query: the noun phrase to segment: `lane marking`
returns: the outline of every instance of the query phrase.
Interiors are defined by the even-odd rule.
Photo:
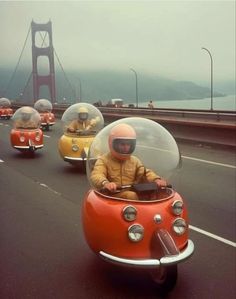
[[[51,188],[47,185],[43,183],[38,182],[40,186],[41,186],[47,189],[56,194],[61,196],[61,193],[60,193],[55,190]]]
[[[212,161],[200,159],[192,157],[182,155],[182,159],[183,158],[187,159],[201,162],[215,165],[226,167],[236,169],[236,166],[233,165],[220,163]]]
[[[46,135],[44,134],[43,136],[47,138],[50,138],[52,136]]]
[[[3,163],[4,161],[0,159],[0,163]]]
[[[236,243],[221,237],[206,231],[191,225],[189,225],[189,227],[190,229],[200,233],[217,240],[231,246],[236,247]]]

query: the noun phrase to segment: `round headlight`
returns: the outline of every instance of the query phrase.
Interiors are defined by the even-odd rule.
[[[24,136],[20,136],[20,142],[24,142],[25,141],[25,137]]]
[[[40,140],[40,134],[38,134],[35,136],[35,139],[38,143]]]
[[[137,224],[133,224],[135,225],[131,225],[128,229],[128,235],[129,239],[133,242],[137,242],[142,240],[143,238],[144,233],[144,229],[141,225]]]
[[[184,219],[180,218],[178,218],[174,221],[173,225],[173,229],[174,231],[177,235],[181,235],[184,234],[187,228],[187,225]]]
[[[79,148],[77,144],[73,144],[72,147],[72,151],[76,152],[80,149]]]
[[[179,200],[177,200],[173,202],[172,206],[172,210],[174,215],[180,215],[182,213],[183,209],[183,202]]]
[[[122,212],[124,220],[129,221],[134,221],[136,219],[137,211],[135,207],[131,206],[126,206],[123,210],[123,212]]]

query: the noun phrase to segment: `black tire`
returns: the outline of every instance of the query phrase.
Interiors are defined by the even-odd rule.
[[[152,279],[156,285],[157,289],[165,293],[169,292],[170,291],[175,287],[177,280],[178,274],[177,265],[172,265],[174,266],[161,267],[150,271],[150,272]]]

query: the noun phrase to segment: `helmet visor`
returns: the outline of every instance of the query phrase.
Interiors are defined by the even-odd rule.
[[[87,120],[88,116],[88,113],[86,112],[80,112],[79,115],[79,119],[82,120]]]
[[[114,151],[120,154],[128,155],[132,153],[135,149],[136,143],[136,139],[129,139],[117,138],[115,139],[114,139],[112,144]]]

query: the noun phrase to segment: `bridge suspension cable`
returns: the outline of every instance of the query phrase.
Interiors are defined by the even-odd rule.
[[[19,64],[26,46],[27,41],[30,33],[31,28],[29,25],[29,27],[26,38],[24,42],[23,46],[15,68],[13,73],[7,85],[7,86],[3,92],[3,96],[5,96],[9,89],[11,85],[17,71]],[[75,97],[76,97],[76,92],[68,78],[63,67],[58,55],[54,47],[53,46],[53,50],[59,64],[59,66],[60,66],[64,76],[70,87]],[[23,96],[26,91],[29,85],[30,81],[32,77],[32,72],[31,72],[23,89],[21,93]],[[43,37],[40,31],[40,35],[42,39],[42,43],[41,45],[42,47],[45,43],[45,41],[47,33]]]
[[[28,32],[22,49],[19,57],[15,68],[11,77],[8,83],[6,88],[3,93],[3,96],[5,96],[8,91],[9,87],[10,87],[15,75],[19,65],[21,59],[26,45],[26,41],[27,42],[30,31],[30,25],[28,31]]]

